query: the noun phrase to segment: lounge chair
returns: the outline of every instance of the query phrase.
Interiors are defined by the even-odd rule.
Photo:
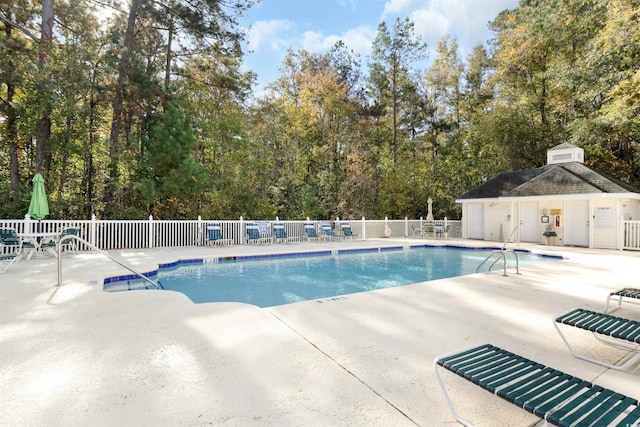
[[[226,239],[223,237],[221,228],[220,224],[215,223],[213,224],[207,224],[207,243],[210,245],[218,245],[231,244],[233,239]]]
[[[246,226],[247,239],[247,243],[254,244],[262,244],[271,242],[271,237],[262,237],[260,233],[258,225],[249,223]]]
[[[340,236],[336,235],[333,229],[330,224],[326,223],[322,224],[321,223],[320,229],[321,233],[320,237],[325,239],[326,240],[340,240],[343,238]]]
[[[609,313],[621,308],[622,302],[626,302],[632,304],[640,305],[640,288],[625,288],[618,291],[610,293],[606,300],[604,309],[604,313]],[[617,307],[613,309],[609,310],[609,304],[612,299],[617,299],[618,303]]]
[[[26,257],[26,259],[30,259],[36,251],[36,246],[30,241],[24,239],[19,236],[14,228],[0,228],[0,241],[7,247],[19,247],[21,255]]]
[[[45,242],[41,243],[40,248],[48,252],[53,256],[57,256],[57,252],[59,243],[64,237],[71,235],[75,236],[79,236],[79,229],[71,227],[63,229],[59,236],[56,237]],[[77,241],[74,239],[66,239],[60,244],[62,245],[61,249],[66,252],[70,252],[71,251],[76,252],[78,249]]]
[[[341,228],[344,238],[349,239],[353,239],[353,237],[358,237],[356,236],[358,235],[353,233],[349,223],[341,223]]]
[[[604,313],[596,312],[580,308],[576,308],[554,317],[554,326],[572,355],[577,358],[598,364],[612,369],[623,370],[640,358],[638,344],[640,344],[640,322],[633,320],[614,316]],[[571,326],[592,332],[594,337],[603,343],[626,350],[631,352],[617,364],[613,364],[577,353],[572,347],[560,328],[561,325]]]
[[[635,426],[640,424],[640,404],[637,400],[530,360],[489,344],[481,344],[436,357],[433,363],[434,370],[450,411],[457,421],[466,426],[473,425],[455,411],[437,367],[444,368],[535,415],[549,423],[560,426]]]
[[[436,237],[436,229],[434,224],[432,223],[427,223],[422,226],[422,237],[427,238],[429,237],[434,238]]]
[[[296,237],[289,237],[285,229],[284,224],[279,223],[275,223],[273,227],[275,238],[276,243],[287,243],[291,241],[295,241],[299,239]]]
[[[22,243],[19,238],[18,240],[12,239],[4,239],[2,234],[0,234],[0,262],[6,263],[5,267],[0,267],[0,273],[4,273],[12,266],[20,260],[23,256],[22,249]]]
[[[314,225],[310,223],[305,223],[304,225],[304,229],[307,241],[318,241],[319,237],[317,233],[316,232]]]

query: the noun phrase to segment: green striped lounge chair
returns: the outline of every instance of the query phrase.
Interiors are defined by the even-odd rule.
[[[554,317],[553,324],[568,349],[573,356],[611,369],[624,370],[640,359],[640,321],[624,318],[580,308],[575,308]],[[590,332],[599,342],[628,351],[629,353],[616,363],[611,363],[579,353],[575,350],[563,332],[566,327],[571,327]]]
[[[621,308],[622,302],[633,304],[640,305],[640,288],[626,288],[613,292],[609,294],[606,300],[604,309],[604,313],[609,313]],[[610,302],[613,300],[618,302],[617,307],[612,309],[609,308]]]
[[[0,243],[2,246],[2,253],[6,256],[4,261],[10,261],[14,259],[14,254],[19,253],[19,258],[9,263],[9,265],[2,272],[6,271],[9,267],[17,262],[25,255],[28,260],[35,252],[35,246],[32,242],[24,240],[19,236],[14,228],[0,228]]]
[[[5,243],[4,241],[0,241],[0,273],[6,272],[7,270],[21,259],[23,255],[21,245],[10,242]],[[2,264],[6,264],[3,267]]]
[[[640,404],[638,400],[557,370],[489,344],[481,344],[436,357],[433,364],[436,377],[450,411],[457,421],[466,426],[474,426],[471,422],[459,415],[455,410],[439,371],[443,369],[450,371],[501,398],[531,413],[552,425],[582,427],[590,426],[605,427],[610,426],[627,427],[640,425]]]

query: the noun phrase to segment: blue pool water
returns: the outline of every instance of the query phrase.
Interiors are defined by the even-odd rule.
[[[214,262],[183,265],[170,269],[159,271],[158,278],[164,288],[184,293],[195,303],[214,302],[241,302],[263,307],[267,307],[309,300],[322,299],[343,295],[475,273],[477,267],[491,251],[445,247],[419,247],[407,250],[390,250],[304,256],[287,256]],[[559,260],[555,257],[548,257],[519,252],[521,267],[535,263]],[[501,262],[494,270],[503,268]],[[514,260],[510,259],[513,272]]]

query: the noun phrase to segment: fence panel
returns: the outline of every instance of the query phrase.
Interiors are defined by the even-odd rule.
[[[202,244],[202,237],[203,229],[200,222],[194,220],[188,221],[154,221],[150,222],[153,224],[153,247],[175,247],[196,246]]]
[[[96,222],[96,246],[102,250],[121,249],[140,249],[149,247],[149,234],[150,232],[149,221],[128,221],[106,220]]]
[[[367,220],[363,219],[357,220],[258,220],[153,220],[98,220],[94,217],[90,220],[35,220],[28,218],[22,219],[0,219],[0,228],[14,228],[18,233],[41,232],[61,233],[65,228],[78,228],[79,237],[103,250],[120,249],[141,249],[153,247],[187,247],[207,244],[207,224],[214,223],[220,224],[223,238],[230,240],[237,245],[246,243],[246,222],[256,222],[267,223],[270,229],[275,222],[284,224],[288,236],[305,240],[304,223],[312,222],[317,228],[320,223],[330,222],[335,228],[337,233],[341,233],[340,224],[347,222],[358,239],[389,237],[415,237],[415,231],[420,229],[425,222],[423,219],[411,220]],[[625,226],[625,249],[640,249],[640,221],[626,221]],[[446,221],[451,225],[448,237],[460,237],[461,221]],[[90,250],[88,246],[80,244],[79,250]],[[434,224],[444,224],[444,220],[435,220]]]
[[[630,250],[640,250],[640,221],[624,221],[624,239],[623,248]]]

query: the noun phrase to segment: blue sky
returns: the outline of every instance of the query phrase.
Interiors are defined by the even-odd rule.
[[[352,50],[360,54],[363,64],[367,62],[378,25],[384,19],[391,29],[395,19],[408,17],[414,22],[416,32],[428,45],[430,51],[434,49],[439,39],[446,34],[456,36],[463,59],[477,43],[486,43],[490,36],[487,25],[502,10],[515,8],[520,0],[263,0],[249,10],[242,22],[247,31],[245,66],[258,74],[258,96],[266,84],[277,79],[282,61],[288,49],[304,49],[311,52],[326,52],[340,39]],[[436,55],[430,53],[431,59]]]

